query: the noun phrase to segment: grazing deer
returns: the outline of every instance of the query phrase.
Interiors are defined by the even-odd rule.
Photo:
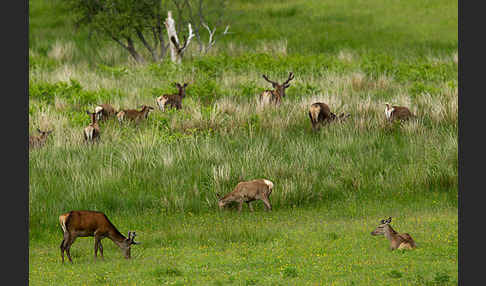
[[[116,111],[111,104],[101,104],[95,107],[95,112],[97,115],[97,119],[98,121],[105,120],[111,117],[114,117],[116,113]]]
[[[126,119],[124,118],[135,121],[137,123],[141,120],[147,118],[150,111],[154,109],[153,107],[145,105],[140,106],[142,107],[141,111],[140,111],[133,109],[127,109],[119,111],[116,116],[117,116],[118,120],[120,123]]]
[[[59,220],[63,233],[63,239],[60,246],[62,261],[64,264],[64,251],[66,251],[69,260],[72,264],[70,253],[71,244],[72,245],[77,237],[84,237],[93,236],[95,240],[94,257],[97,258],[98,249],[100,250],[101,258],[103,258],[103,248],[101,242],[102,239],[106,237],[110,238],[123,252],[126,259],[130,259],[131,255],[130,249],[132,244],[140,244],[133,240],[137,233],[129,231],[128,234],[128,238],[122,235],[110,221],[104,213],[97,211],[70,211],[59,216]]]
[[[385,116],[388,121],[401,120],[407,120],[410,118],[416,117],[417,116],[413,115],[407,107],[397,106],[390,106],[390,104],[386,103],[385,112]]]
[[[316,131],[317,130],[320,123],[323,124],[328,123],[335,120],[344,120],[349,117],[350,117],[350,114],[348,114],[342,113],[338,116],[331,112],[329,106],[326,104],[322,102],[316,102],[311,105],[308,112],[312,125],[314,131]]]
[[[265,80],[272,84],[273,89],[275,90],[266,90],[260,94],[260,103],[264,105],[269,103],[280,104],[282,97],[285,97],[285,89],[289,87],[290,86],[289,82],[293,79],[294,79],[294,75],[291,71],[287,80],[281,84],[277,83],[277,82],[269,80],[267,76],[266,75],[262,75]]]
[[[89,141],[93,142],[93,140],[98,139],[99,139],[100,135],[100,129],[98,123],[97,116],[96,112],[94,112],[86,111],[89,116],[90,114],[91,119],[91,123],[86,127],[84,129],[84,137],[85,141]]]
[[[412,249],[416,247],[415,241],[413,239],[408,233],[398,233],[391,227],[390,223],[392,219],[391,217],[385,220],[381,220],[380,223],[372,233],[371,231],[371,235],[375,236],[380,235],[384,235],[390,242],[390,246],[391,250],[400,249]]]
[[[182,107],[182,101],[185,96],[186,96],[185,89],[187,87],[188,83],[184,83],[183,85],[176,82],[174,84],[178,89],[178,93],[174,94],[165,94],[156,98],[156,102],[160,110],[164,111],[166,105],[172,107],[172,108],[181,109]]]
[[[267,211],[272,209],[269,199],[271,193],[274,185],[271,181],[264,179],[258,179],[254,180],[243,182],[238,183],[234,190],[222,197],[218,194],[219,199],[218,204],[220,211],[226,205],[233,201],[239,203],[238,208],[238,212],[241,212],[243,204],[243,201],[247,203],[251,211],[253,212],[253,208],[251,202],[255,200],[262,200],[265,205]]]
[[[34,135],[29,136],[29,148],[42,147],[45,143],[47,139],[49,134],[52,133],[52,129],[51,131],[41,131],[38,127],[37,130],[40,134],[36,136]]]

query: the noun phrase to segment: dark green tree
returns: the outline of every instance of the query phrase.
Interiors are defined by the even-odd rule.
[[[225,0],[171,0],[66,0],[72,12],[76,25],[87,27],[90,32],[111,39],[127,50],[137,63],[143,63],[147,61],[135,46],[143,46],[148,52],[154,62],[160,61],[166,56],[170,43],[167,37],[167,33],[164,21],[169,10],[177,10],[176,21],[179,33],[183,27],[189,23],[196,28],[195,34],[202,53],[203,47],[200,33],[201,27],[208,25],[208,21],[214,20],[214,27],[221,25],[225,8]],[[208,46],[214,44],[214,31],[208,29],[210,38]]]

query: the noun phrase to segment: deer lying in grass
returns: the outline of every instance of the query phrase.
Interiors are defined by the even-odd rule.
[[[98,121],[105,120],[116,115],[117,112],[116,111],[111,104],[101,104],[95,107],[95,112],[97,115],[97,119]]]
[[[140,243],[133,241],[137,233],[129,231],[128,234],[128,238],[122,235],[110,221],[104,213],[96,211],[70,211],[59,216],[59,220],[63,233],[63,239],[60,246],[62,261],[64,264],[64,251],[66,251],[69,260],[72,264],[70,253],[71,244],[72,245],[77,237],[83,237],[94,236],[95,241],[94,256],[96,260],[98,249],[100,250],[101,259],[103,256],[103,248],[101,242],[102,239],[106,237],[110,238],[123,251],[125,258],[129,259],[131,256],[131,245]]]
[[[141,120],[145,119],[147,118],[150,111],[154,109],[153,107],[145,105],[140,106],[142,107],[141,111],[140,111],[133,109],[127,109],[119,111],[116,116],[117,116],[118,120],[120,123],[124,121],[126,119],[134,121],[137,123]]]
[[[285,96],[285,89],[289,87],[290,86],[289,82],[293,79],[294,79],[294,76],[292,72],[290,72],[287,80],[281,84],[277,83],[279,82],[271,81],[266,75],[262,75],[265,80],[272,84],[273,89],[275,90],[266,90],[260,94],[260,103],[263,105],[270,104],[268,103],[280,104],[283,96],[284,98]]]
[[[42,147],[45,143],[47,139],[49,134],[52,133],[52,129],[51,131],[41,131],[38,127],[37,130],[39,133],[39,135],[33,135],[29,136],[29,149],[31,148]]]
[[[342,113],[338,116],[331,112],[329,106],[326,104],[322,102],[316,102],[311,105],[309,109],[309,115],[312,125],[314,131],[318,130],[319,124],[325,124],[335,120],[344,120],[349,117],[350,117],[350,114],[348,114]]]
[[[372,233],[371,231],[371,235],[375,236],[380,235],[384,235],[390,242],[390,246],[391,250],[400,249],[412,249],[416,247],[416,245],[412,237],[407,233],[398,233],[391,227],[390,223],[392,219],[391,217],[385,220],[381,220],[380,223]]]
[[[172,94],[165,94],[156,98],[156,102],[160,110],[164,111],[165,110],[165,106],[168,106],[173,108],[180,109],[182,108],[182,101],[185,96],[186,96],[185,89],[187,87],[188,83],[180,84],[176,82],[174,84],[178,89],[178,93]]]
[[[251,202],[255,200],[262,200],[265,205],[267,211],[270,211],[272,208],[269,199],[271,193],[274,185],[271,181],[264,179],[258,179],[254,180],[238,183],[234,190],[223,197],[217,196],[221,198],[219,198],[218,205],[221,210],[223,207],[231,202],[238,202],[238,212],[241,212],[243,204],[243,202],[246,202],[253,213],[253,208]]]
[[[388,121],[401,120],[408,120],[408,119],[416,117],[416,116],[412,114],[410,110],[406,107],[398,106],[390,106],[390,104],[386,103],[385,112],[385,116]]]
[[[93,142],[95,139],[99,139],[100,135],[100,129],[98,123],[97,116],[96,112],[94,112],[86,111],[89,116],[90,114],[91,119],[91,123],[86,127],[84,129],[84,137],[85,141],[89,141]]]

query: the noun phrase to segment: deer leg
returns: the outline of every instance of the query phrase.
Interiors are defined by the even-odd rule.
[[[65,249],[66,251],[67,256],[70,262],[73,263],[72,259],[70,255],[70,249],[76,238],[74,237],[75,238],[70,237],[69,240],[67,240]]]
[[[67,244],[67,243],[69,240],[69,234],[68,232],[64,232],[63,237],[63,239],[60,246],[61,252],[62,261],[64,264],[64,252],[66,248]]]
[[[64,262],[64,244],[65,240],[63,239],[60,246],[62,261],[63,264]]]
[[[263,197],[262,200],[266,207],[266,210],[269,211],[272,209],[270,202],[268,198],[269,197]]]
[[[94,239],[95,240],[94,247],[94,257],[96,260],[97,256],[98,249],[99,243],[99,239],[96,235]]]
[[[254,211],[253,206],[252,206],[250,201],[248,201],[246,202],[251,212],[253,212]]]
[[[98,243],[98,246],[100,253],[101,258],[104,259],[103,253],[103,249],[101,241],[101,237]]]
[[[240,202],[239,200],[238,211],[239,212],[241,212],[243,204],[243,200],[241,200]]]

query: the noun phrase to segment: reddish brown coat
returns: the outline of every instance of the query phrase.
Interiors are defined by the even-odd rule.
[[[375,236],[379,235],[383,235],[389,240],[390,244],[390,250],[401,249],[412,249],[416,248],[415,242],[411,236],[407,233],[398,233],[393,229],[389,223],[392,221],[390,216],[387,220],[381,220],[380,224],[376,228],[371,234],[371,235]]]
[[[150,111],[154,109],[153,107],[145,105],[143,105],[141,110],[140,111],[133,109],[128,109],[122,110],[117,113],[117,117],[120,123],[126,119],[131,120],[132,120],[138,123],[139,121],[147,118]]]
[[[385,111],[385,115],[386,119],[390,121],[399,120],[407,120],[411,118],[415,117],[407,107],[399,106],[390,106],[389,104],[385,104],[386,106]]]
[[[269,103],[280,104],[283,97],[285,97],[285,89],[289,87],[290,86],[289,82],[293,79],[294,79],[294,76],[292,72],[290,72],[287,80],[281,84],[277,82],[270,80],[266,75],[262,75],[262,76],[267,82],[271,83],[274,89],[275,90],[266,90],[260,94],[260,104],[264,105]]]
[[[130,248],[132,244],[139,244],[134,241],[135,232],[128,231],[128,238],[122,235],[110,221],[104,213],[97,211],[81,210],[83,211],[72,211],[59,215],[59,222],[63,231],[63,239],[60,246],[62,260],[64,263],[64,251],[66,251],[69,260],[72,264],[72,260],[70,254],[70,248],[77,237],[84,237],[93,236],[95,239],[95,250],[94,255],[96,259],[98,248],[100,251],[101,257],[103,257],[103,248],[101,242],[102,239],[106,237],[110,238],[113,242],[121,248],[126,258],[130,258]]]
[[[185,96],[186,96],[185,89],[187,87],[188,83],[181,84],[177,83],[173,83],[178,89],[178,93],[174,94],[165,94],[160,96],[156,99],[157,105],[158,105],[160,110],[164,111],[166,106],[173,108],[180,109],[182,108],[182,101]]]

